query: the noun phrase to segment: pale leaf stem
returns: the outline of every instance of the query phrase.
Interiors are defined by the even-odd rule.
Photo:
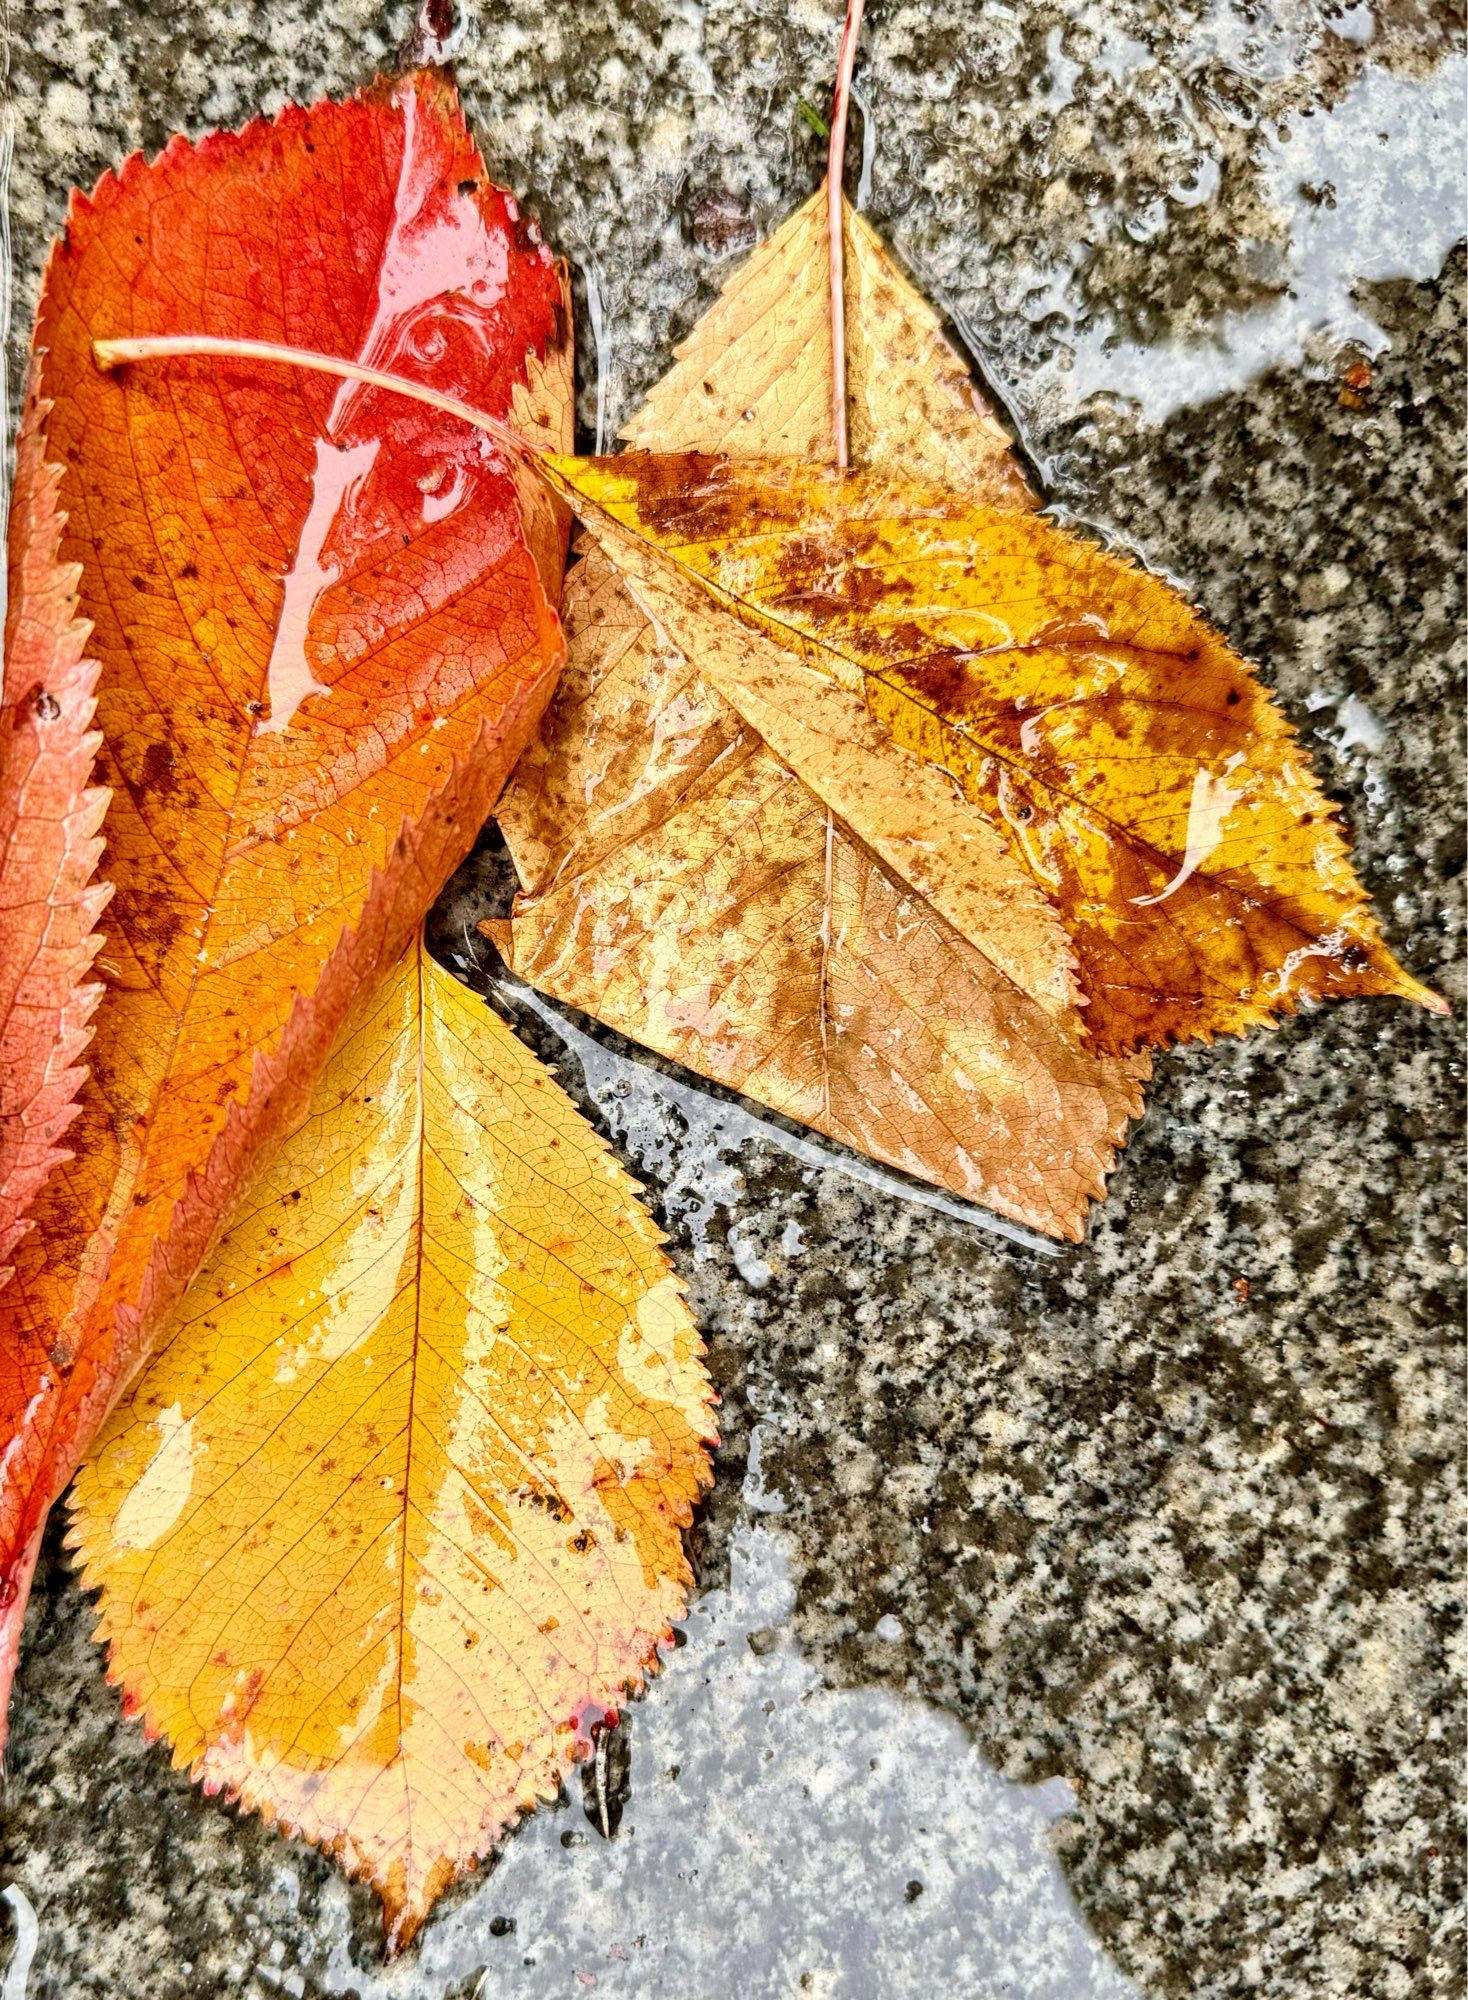
[[[833,368],[833,429],[837,467],[846,468],[849,462],[845,338],[843,177],[849,101],[865,0],[849,0],[840,49],[830,132],[827,181],[829,248],[831,343]]]
[[[107,371],[132,363],[173,358],[206,357],[257,361],[306,369],[357,382],[412,399],[477,428],[518,459],[534,464],[544,449],[523,438],[498,419],[420,383],[339,357],[274,343],[200,335],[103,339],[92,342],[97,364]]]

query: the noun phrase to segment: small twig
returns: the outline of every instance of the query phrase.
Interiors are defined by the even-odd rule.
[[[158,336],[94,340],[93,352],[98,365],[106,371],[139,361],[206,356],[220,358],[260,361],[312,370],[403,396],[457,418],[487,434],[506,451],[523,462],[534,465],[546,449],[518,435],[500,420],[422,384],[338,357],[272,343],[200,335],[196,336]]]
[[[831,337],[833,372],[833,427],[837,467],[845,468],[849,462],[847,415],[845,340],[843,177],[846,134],[853,72],[865,0],[848,0],[834,93],[828,159],[827,191],[828,201]]]

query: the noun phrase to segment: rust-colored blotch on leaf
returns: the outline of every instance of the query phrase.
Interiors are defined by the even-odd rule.
[[[309,1110],[194,1283],[143,1374],[118,1407],[76,1482],[73,1532],[88,1583],[99,1587],[112,1678],[194,1774],[329,1850],[381,1891],[392,1945],[407,1942],[439,1892],[537,1801],[551,1798],[585,1742],[582,1718],[614,1708],[654,1667],[691,1582],[680,1534],[710,1473],[710,1390],[682,1290],[632,1182],[540,1064],[500,1019],[414,945],[346,1025]]]
[[[508,194],[489,183],[447,80],[426,72],[333,102],[131,160],[74,203],[46,275],[36,334],[43,393],[53,399],[44,448],[62,468],[63,560],[81,563],[80,612],[94,624],[112,902],[99,966],[107,981],[68,1164],[43,1190],[1,1304],[0,1416],[8,1439],[0,1501],[0,1573],[12,1623],[23,1609],[21,1554],[260,1154],[300,1109],[355,992],[404,942],[481,821],[547,701],[563,651],[556,616],[562,528],[547,508],[522,525],[513,477],[479,434],[401,397],[247,361],[181,360],[106,375],[93,362],[95,337],[183,333],[290,343],[391,370],[567,442],[570,362],[563,276]]]

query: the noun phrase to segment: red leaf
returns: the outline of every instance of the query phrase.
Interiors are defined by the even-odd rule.
[[[60,1142],[76,1114],[76,1093],[84,1072],[79,1065],[100,987],[83,983],[100,941],[92,929],[109,891],[93,882],[108,792],[87,786],[99,738],[91,729],[97,665],[84,655],[88,626],[77,617],[76,566],[59,561],[58,471],[43,460],[40,405],[33,387],[27,397],[18,444],[9,526],[9,589],[3,694],[0,700],[0,1288],[10,1276],[9,1256],[27,1227],[26,1212],[55,1164],[66,1155]]]

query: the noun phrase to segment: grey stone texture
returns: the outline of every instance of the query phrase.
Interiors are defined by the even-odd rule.
[[[742,1131],[732,1107],[667,1096],[661,1067],[592,1028],[600,1070],[500,982],[492,989],[645,1179],[693,1293],[723,1405],[717,1486],[693,1537],[705,1607],[730,1601],[629,1720],[631,1789],[610,1845],[574,1801],[519,1835],[497,1872],[454,1893],[408,1965],[381,1973],[371,1903],[319,1858],[200,1798],[121,1715],[55,1530],[33,1603],[9,1760],[3,1867],[39,1914],[32,2000],[249,1994],[650,1994],[668,2000],[999,1993],[1416,2000],[1461,1992],[1462,1126],[1462,214],[1444,170],[1463,134],[1423,122],[1463,57],[1457,8],[1433,0],[1011,4],[874,0],[858,80],[874,120],[868,210],[960,325],[1057,508],[1169,572],[1272,681],[1354,830],[1360,867],[1398,954],[1455,1002],[1451,1021],[1366,1003],[1320,1012],[1246,1041],[1163,1056],[1145,1116],[1084,1245],[1047,1258]],[[463,24],[457,70],[487,155],[582,268],[581,419],[595,427],[599,359],[613,429],[743,252],[817,183],[823,154],[796,101],[825,105],[840,18],[833,1],[501,0]],[[12,26],[17,369],[41,258],[67,195],[128,150],[360,83],[408,32],[404,10],[286,0],[25,0]],[[811,1718],[769,1742],[825,1868],[774,1861],[738,1804],[762,1764],[761,1699]],[[1350,328],[1299,327],[1310,211],[1348,215],[1375,263],[1334,274]],[[1001,1780],[1069,1783],[1049,1839],[1079,1914],[1045,1904]],[[435,935],[451,963],[473,919],[504,906],[507,870],[491,836],[450,890]],[[719,1650],[745,1606],[754,1667],[785,1660],[786,1676],[720,1696]],[[856,1796],[863,1716],[905,1775],[880,1811]],[[1147,355],[1196,355],[1201,393],[1156,416]],[[1001,1876],[1032,1912],[999,1976],[973,1942],[993,1934]],[[1277,361],[1248,374],[1188,339],[1247,321]],[[698,1786],[665,1802],[643,1744],[674,1742],[684,1720]],[[1392,128],[1331,149],[1327,138],[1367,86],[1390,96]],[[933,1827],[949,1845],[954,1885],[907,1894],[904,1841],[933,1874]],[[1278,160],[1310,155],[1315,133],[1333,178],[1281,192]],[[832,1906],[865,1913],[859,1951],[826,1932]],[[642,1911],[637,1938],[618,1944],[610,1882]],[[788,1587],[748,1584],[754,1546]],[[986,1826],[1011,1873],[978,1867]],[[1437,249],[1395,246],[1435,216]],[[513,1932],[497,1898],[511,1881],[524,1906]]]

